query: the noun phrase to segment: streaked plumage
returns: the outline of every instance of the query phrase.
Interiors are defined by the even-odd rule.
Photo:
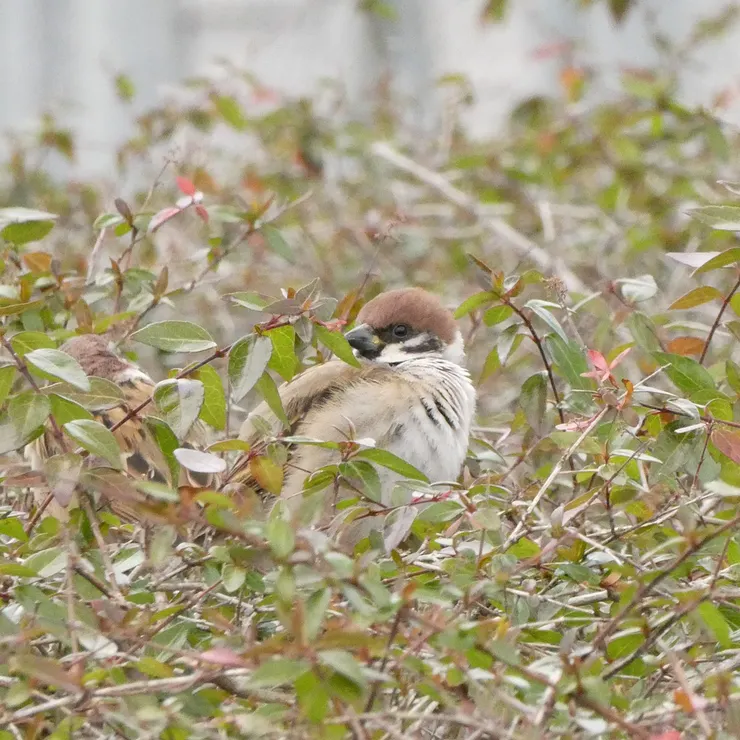
[[[416,287],[383,293],[365,305],[358,315],[357,326],[345,335],[362,363],[359,369],[336,359],[311,368],[280,388],[281,399],[291,426],[287,433],[322,441],[342,441],[350,438],[375,440],[376,446],[394,453],[427,475],[431,481],[455,481],[464,462],[475,406],[475,392],[465,367],[462,338],[452,315],[434,296]],[[339,460],[337,451],[310,445],[297,445],[290,450],[281,496],[296,501],[308,476],[319,468]],[[260,426],[253,417],[267,419],[276,435],[281,425],[264,402],[257,407],[243,425],[239,435],[253,446],[261,441]],[[397,474],[379,467],[383,504],[389,504]],[[372,528],[375,517],[368,517],[361,528],[354,524],[349,535],[340,537],[344,542],[355,542]],[[333,516],[333,493],[327,488],[321,525],[328,525]],[[337,520],[328,527],[333,532],[341,523]]]
[[[88,376],[100,377],[113,382],[122,390],[125,401],[118,405],[94,412],[94,418],[110,429],[123,419],[128,413],[150,397],[156,384],[145,372],[113,351],[107,339],[101,335],[85,334],[68,339],[59,349],[76,359]],[[150,429],[141,418],[135,416],[113,431],[122,454],[125,471],[130,477],[170,485],[207,485],[207,479],[195,479],[181,467],[180,480],[172,482],[169,467]],[[109,494],[107,498],[112,510],[124,520],[136,520],[146,515],[146,497],[136,492],[134,488],[117,485],[112,479],[103,486],[106,490],[122,492],[120,497]],[[42,436],[27,445],[25,455],[35,470],[43,470],[45,460],[64,451],[51,429],[47,428]],[[205,441],[205,427],[198,420],[189,431],[188,438],[182,446],[201,446]],[[54,500],[47,511],[63,521],[68,517],[67,509]],[[107,462],[94,458],[88,458],[87,465],[107,467]],[[36,499],[39,504],[46,496],[46,491],[36,491]],[[68,451],[76,446],[73,441],[68,440]]]

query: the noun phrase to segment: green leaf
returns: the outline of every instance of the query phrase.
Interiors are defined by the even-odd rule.
[[[23,357],[29,352],[36,349],[54,349],[56,345],[52,339],[46,333],[35,331],[22,331],[10,337],[10,342],[13,349],[18,356]]]
[[[693,289],[675,301],[670,305],[668,310],[679,310],[692,308],[706,303],[716,299],[723,300],[724,296],[718,289],[712,286],[700,286]]]
[[[588,378],[584,378],[582,374],[590,370],[584,353],[575,342],[564,342],[558,334],[549,334],[544,341],[551,357],[559,372],[568,382],[571,388],[579,390],[590,390],[594,387]]]
[[[327,615],[327,610],[331,599],[332,593],[330,588],[321,588],[313,593],[306,601],[305,609],[305,613],[303,625],[306,637],[309,641],[315,639]],[[21,525],[21,533],[23,529]]]
[[[536,299],[532,299],[525,304],[525,308],[528,308],[532,311],[548,325],[564,342],[568,343],[568,338],[564,330],[558,321],[548,308],[560,308],[557,304],[553,304],[549,302]]]
[[[227,439],[223,440],[220,440],[208,446],[207,450],[215,452],[240,451],[249,451],[250,446],[246,441],[238,439]]]
[[[486,326],[492,326],[501,322],[509,318],[513,313],[511,306],[505,305],[500,305],[488,309],[483,315],[483,321]]]
[[[90,377],[90,392],[83,392],[74,387],[64,383],[55,384],[44,389],[61,395],[79,404],[89,410],[94,411],[109,409],[122,404],[125,400],[123,390],[114,382],[104,378]]]
[[[295,375],[299,367],[299,361],[295,351],[295,339],[296,333],[294,327],[290,325],[286,325],[266,332],[273,344],[272,353],[267,366],[279,374],[286,381],[291,380]]]
[[[497,23],[503,21],[505,17],[508,3],[508,0],[486,0],[481,11],[481,18],[483,22],[495,22]]]
[[[643,645],[645,638],[644,634],[639,632],[616,636],[607,645],[606,653],[609,659],[613,661],[630,655]]]
[[[312,671],[307,671],[293,682],[294,687],[298,701],[301,710],[310,721],[317,723],[321,722],[326,716],[329,710],[329,705],[330,697],[325,687]]]
[[[389,469],[409,479],[417,480],[428,482],[427,476],[409,463],[389,451],[377,448],[370,448],[359,451],[354,457],[356,458],[365,459]]]
[[[167,423],[153,416],[148,416],[143,420],[146,426],[152,435],[167,464],[170,475],[170,482],[175,484],[179,481],[180,475],[180,466],[175,456],[175,451],[180,447],[180,443],[176,435]]]
[[[19,393],[11,399],[8,406],[8,417],[21,441],[27,440],[46,420],[51,412],[51,405],[47,397],[30,390]]]
[[[657,362],[663,365],[668,365],[664,371],[671,381],[683,392],[689,394],[705,389],[716,389],[715,383],[709,372],[695,360],[684,356],[654,351],[653,355]]]
[[[332,669],[360,687],[364,687],[367,683],[361,667],[352,654],[344,650],[332,649],[318,652],[319,661]]]
[[[295,536],[291,524],[282,517],[277,507],[273,512],[268,521],[265,530],[265,535],[274,556],[279,559],[283,559],[289,556],[293,552],[295,545]]]
[[[272,341],[266,336],[258,336],[250,335],[237,341],[232,347],[229,353],[228,364],[228,375],[230,380],[232,396],[237,403],[256,385],[266,368],[272,352]]]
[[[544,433],[545,427],[545,417],[547,394],[547,383],[546,374],[544,371],[530,376],[522,385],[519,397],[519,404],[523,411],[529,425],[536,434],[540,436]]]
[[[76,360],[60,350],[43,348],[30,351],[25,356],[26,363],[41,373],[44,377],[48,377],[65,382],[83,391],[90,391],[90,382],[85,372]]]
[[[376,469],[369,461],[353,459],[345,463],[339,464],[339,471],[342,476],[350,480],[356,479],[359,489],[369,498],[373,501],[381,503],[381,484],[379,475]]]
[[[93,415],[89,411],[79,404],[69,399],[51,392],[48,397],[51,405],[51,413],[58,425],[62,426],[66,423],[78,419],[92,419]]]
[[[459,319],[470,313],[481,306],[497,299],[497,296],[493,293],[487,291],[483,291],[467,298],[457,309],[454,313],[454,318]]]
[[[226,123],[236,130],[240,131],[245,129],[248,123],[239,104],[234,97],[224,95],[214,96],[214,102],[217,110]]]
[[[689,209],[687,212],[693,218],[718,230],[729,231],[740,231],[740,207],[723,205],[725,206],[706,206]]]
[[[697,607],[697,612],[704,624],[716,640],[722,649],[729,649],[733,647],[733,643],[730,626],[727,622],[722,614],[714,604],[708,601],[705,601]]]
[[[0,209],[0,237],[6,241],[18,245],[39,240],[45,237],[53,227],[57,216],[51,213],[19,207]]]
[[[261,396],[275,415],[285,426],[289,426],[289,421],[284,411],[279,391],[275,383],[268,373],[264,372],[255,385],[256,389]]]
[[[227,406],[226,397],[222,381],[217,371],[211,365],[205,365],[190,377],[198,380],[203,384],[204,394],[203,403],[200,414],[201,419],[215,429],[223,431],[226,427],[226,418]]]
[[[199,380],[185,379],[168,379],[156,384],[153,396],[155,406],[180,440],[184,439],[194,422],[198,419],[204,399],[205,394],[203,385]]]
[[[276,496],[281,493],[284,477],[284,473],[282,465],[266,455],[260,455],[249,459],[249,470],[251,475],[263,489]]]
[[[243,568],[229,563],[225,563],[222,569],[222,576],[224,587],[228,593],[234,593],[242,587],[246,579],[247,571]]]
[[[693,472],[698,464],[700,452],[704,444],[705,435],[701,433],[688,433],[676,434],[675,430],[686,425],[686,420],[679,422],[673,422],[667,425],[660,433],[651,450],[651,454],[662,461],[660,465],[653,466],[653,475],[657,481],[674,479],[676,472],[686,470]]]
[[[293,684],[297,678],[306,672],[311,666],[307,661],[282,658],[276,658],[263,663],[252,673],[247,682],[252,688],[275,688],[287,684]]]
[[[7,517],[0,519],[0,535],[9,537],[24,542],[28,540],[28,536],[25,532],[22,521],[18,518],[14,516],[7,516]],[[31,574],[35,576],[35,572]]]
[[[114,227],[125,222],[120,214],[116,213],[101,213],[95,220],[92,227],[96,230],[100,230],[106,228]]]
[[[15,365],[6,365],[0,366],[0,406],[2,406],[11,390],[15,379],[17,371]]]
[[[726,377],[729,384],[736,394],[740,395],[740,366],[731,360],[726,360]]]
[[[105,460],[116,469],[122,469],[121,453],[116,439],[112,432],[101,423],[93,420],[80,419],[66,423],[63,428],[66,433],[87,451]]]
[[[259,231],[264,236],[269,248],[288,262],[294,262],[294,256],[291,248],[285,240],[280,232],[273,225],[265,224]]]
[[[327,347],[339,358],[348,364],[356,367],[360,367],[360,362],[356,357],[349,343],[341,333],[330,331],[323,326],[318,324],[313,327],[317,340]]]
[[[170,320],[150,324],[135,332],[131,335],[131,339],[168,352],[176,352],[193,353],[215,348],[217,344],[206,330],[196,324],[186,321]]]
[[[692,275],[700,274],[724,267],[728,265],[740,262],[740,247],[733,247],[722,252],[707,261],[699,267],[695,269]]]
[[[17,246],[43,239],[54,227],[54,221],[38,221],[19,224],[10,224],[4,227],[0,232],[0,236],[6,241],[12,243]]]
[[[45,298],[31,301],[18,303],[19,302],[7,302],[0,299],[0,316],[6,316],[19,314],[40,307],[45,303]]]
[[[223,297],[228,298],[237,304],[254,311],[261,311],[271,301],[259,293],[252,291],[248,291],[246,292],[237,292],[225,294]]]
[[[639,348],[648,353],[661,351],[661,345],[655,325],[650,318],[643,313],[635,310],[629,317],[626,322],[635,341]]]

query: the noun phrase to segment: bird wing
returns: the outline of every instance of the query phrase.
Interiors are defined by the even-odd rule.
[[[94,419],[111,429],[121,451],[125,471],[133,478],[169,485],[204,487],[209,485],[212,477],[192,473],[181,466],[178,481],[173,481],[169,465],[157,442],[154,430],[140,417],[129,418],[118,428],[112,429],[127,416],[130,410],[137,407],[151,396],[155,384],[146,381],[141,377],[120,379],[117,383],[122,390],[126,401],[116,406],[94,412]],[[25,456],[35,469],[40,469],[44,460],[65,451],[52,430],[47,428],[42,435],[27,446]],[[117,500],[112,496],[108,496],[111,509],[124,520],[137,522],[140,518],[135,500],[129,503],[127,496]],[[201,421],[196,421],[188,432],[187,439],[182,442],[182,447],[199,447],[205,443],[205,428]],[[65,510],[54,507],[49,513],[66,518]],[[141,501],[146,502],[146,496],[141,493]],[[108,465],[100,460],[103,467]],[[93,458],[93,466],[98,458]]]
[[[338,360],[332,360],[308,369],[292,380],[280,386],[279,392],[283,408],[289,424],[285,430],[289,436],[304,434],[309,421],[328,406],[341,406],[341,399],[349,388],[375,382],[393,372],[381,366],[366,365],[358,368]],[[250,414],[241,427],[239,437],[247,442],[253,448],[265,440],[264,432],[265,424],[256,423],[256,417],[264,421],[271,430],[271,436],[277,436],[284,426],[265,401],[261,402]],[[262,498],[268,495],[253,477],[247,462],[248,458],[244,457],[235,464],[231,482],[243,485],[254,491]],[[296,449],[290,446],[285,467],[286,474]]]
[[[357,380],[362,376],[364,368],[357,368],[337,359],[309,368],[292,380],[281,385],[278,389],[284,412],[289,422],[287,430],[288,434],[294,434],[301,421],[315,408],[327,402],[344,388]],[[255,416],[269,423],[274,435],[280,431],[282,424],[264,400],[250,413],[240,429],[239,437],[252,445],[260,440],[262,436],[261,428],[255,424]]]

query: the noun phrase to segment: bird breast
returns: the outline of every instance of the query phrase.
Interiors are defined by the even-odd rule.
[[[385,449],[404,459],[426,475],[431,481],[454,480],[458,475],[465,457],[475,406],[475,392],[466,369],[440,358],[419,358],[406,361],[387,371],[363,382],[351,383],[330,401],[308,415],[301,427],[299,434],[315,439],[340,441],[353,433],[357,439],[372,438],[379,448]],[[302,489],[306,474],[330,462],[330,452],[317,447],[303,445],[297,453],[296,466],[288,478],[282,495],[294,496]],[[392,485],[399,477],[386,470],[379,470],[384,503],[388,503]]]

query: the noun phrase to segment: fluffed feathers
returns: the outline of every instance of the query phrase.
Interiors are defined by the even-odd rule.
[[[88,376],[101,378],[114,382],[121,390],[125,399],[120,404],[94,412],[94,418],[113,432],[122,454],[125,472],[134,480],[143,480],[173,486],[205,486],[209,484],[209,477],[191,473],[181,467],[179,480],[173,481],[169,467],[151,429],[144,419],[134,416],[115,428],[130,412],[151,397],[155,387],[154,381],[139,368],[113,351],[107,339],[100,335],[87,334],[70,338],[59,348],[77,361]],[[112,510],[125,521],[136,521],[153,513],[145,495],[123,481],[114,484],[115,473],[108,471],[97,475]],[[49,428],[25,448],[25,456],[35,470],[42,470],[46,460],[65,451],[59,440]],[[205,426],[197,420],[189,431],[182,447],[201,447],[205,442]],[[68,507],[54,500],[46,511],[63,521],[68,518]],[[87,468],[107,468],[107,463],[90,455],[87,460]],[[39,504],[47,497],[44,493],[37,492],[36,499]]]
[[[451,315],[435,297],[417,288],[386,292],[368,303],[358,315],[357,326],[346,335],[358,356],[364,360],[360,368],[335,360],[311,368],[280,388],[280,396],[290,424],[286,433],[321,441],[341,442],[350,439],[372,439],[379,448],[385,449],[407,461],[433,481],[454,480],[460,472],[466,451],[475,405],[475,392],[467,372],[462,366],[464,355],[461,336]],[[301,443],[289,449],[281,495],[289,501],[297,501],[309,475],[320,468],[339,461],[338,451]],[[280,431],[281,423],[264,402],[253,411],[241,427],[240,436],[254,449],[265,444],[264,427],[255,417],[266,420],[273,437]],[[390,494],[398,476],[385,469],[379,469],[382,504],[390,504]],[[373,528],[372,517],[366,518],[364,527],[355,526],[343,540],[351,545]],[[326,489],[321,524],[326,526],[333,516],[333,493]],[[234,479],[259,491],[260,487],[245,464]]]

